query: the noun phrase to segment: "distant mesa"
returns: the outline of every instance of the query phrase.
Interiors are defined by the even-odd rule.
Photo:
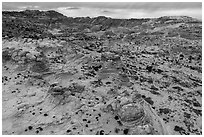
[[[106,10],[101,11],[104,13],[112,13],[112,11]]]
[[[65,9],[69,10],[77,10],[81,8],[78,7],[69,7]]]

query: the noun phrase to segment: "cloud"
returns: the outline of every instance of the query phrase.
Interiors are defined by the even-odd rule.
[[[189,8],[193,9],[198,8],[202,9],[202,3],[200,2],[3,2],[2,4],[3,10],[5,5],[10,6],[12,7],[10,8],[14,8],[14,6],[29,6],[27,5],[35,6],[39,6],[48,9],[52,8],[67,7],[80,7],[95,8],[99,8],[104,9],[108,8],[113,9],[144,9],[150,11],[161,9],[184,9]]]
[[[17,8],[21,10],[30,9],[39,9],[41,7],[37,6],[18,6]]]
[[[32,6],[35,8],[39,8],[39,6]]]

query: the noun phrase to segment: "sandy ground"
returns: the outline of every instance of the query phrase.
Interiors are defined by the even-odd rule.
[[[8,51],[9,58],[3,57],[2,72],[2,107],[3,135],[14,134],[18,135],[27,134],[55,134],[59,135],[64,134],[126,134],[202,134],[202,73],[185,66],[185,61],[181,60],[179,66],[160,57],[156,58],[153,53],[158,51],[159,47],[146,47],[147,53],[142,53],[136,56],[134,60],[129,60],[123,55],[116,61],[111,60],[107,61],[102,61],[100,53],[84,50],[74,51],[71,44],[61,41],[41,40],[35,41],[31,39],[21,39],[17,40],[4,40],[2,46],[3,51]],[[127,113],[122,113],[123,106],[127,104],[132,104],[140,108],[135,110],[123,109]],[[145,67],[153,62],[158,62],[155,66],[155,71],[147,71]],[[121,66],[126,66],[126,75],[121,74]],[[100,69],[94,71],[93,66]],[[132,122],[127,122],[128,117]],[[123,117],[127,117],[124,121]]]

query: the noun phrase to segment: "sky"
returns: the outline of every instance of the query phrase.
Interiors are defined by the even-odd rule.
[[[24,10],[28,9],[45,10],[55,10],[69,17],[87,17],[87,16],[91,17],[104,16],[114,18],[127,18],[125,19],[134,18],[152,18],[164,16],[188,16],[199,19],[202,19],[202,3],[200,2],[3,2],[2,5],[2,9],[5,10]]]

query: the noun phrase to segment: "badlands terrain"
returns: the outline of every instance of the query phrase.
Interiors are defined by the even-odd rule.
[[[202,22],[196,19],[185,16],[166,16],[158,18],[132,19],[114,19],[101,16],[93,18],[85,17],[81,17],[75,18],[67,17],[55,11],[26,10],[21,12],[3,11],[2,16],[2,121],[2,134],[7,135],[15,134],[16,135],[29,134],[40,135],[44,134],[49,135],[73,135],[77,134],[94,135],[109,135],[113,134],[126,135],[160,134],[181,135],[202,135],[202,40]]]

